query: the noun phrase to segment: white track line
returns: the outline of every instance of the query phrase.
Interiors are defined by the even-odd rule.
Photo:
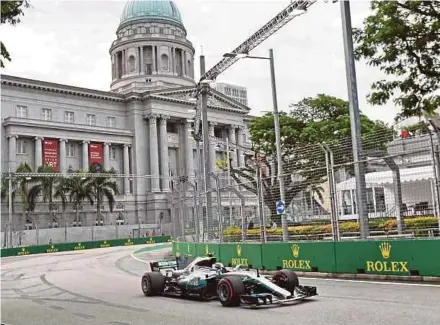
[[[357,280],[349,279],[339,279],[325,278],[305,277],[301,277],[302,279],[307,280],[307,279],[316,280],[328,281],[337,282],[344,282],[365,283],[371,284],[392,285],[413,286],[431,287],[435,287],[439,289],[440,289],[440,285],[433,284],[415,283],[390,282],[380,281]]]

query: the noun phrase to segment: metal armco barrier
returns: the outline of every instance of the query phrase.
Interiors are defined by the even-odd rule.
[[[440,239],[414,239],[408,240],[397,239],[393,240],[337,242],[302,242],[254,244],[246,243],[238,243],[216,244],[173,242],[172,251],[175,256],[205,256],[213,253],[224,265],[233,266],[240,264],[255,268],[274,270],[284,268],[298,271],[332,273],[394,275],[412,275],[440,277]]]
[[[131,238],[97,241],[93,241],[70,243],[61,243],[46,245],[30,246],[14,248],[1,249],[1,257],[17,256],[46,253],[52,253],[66,251],[83,250],[87,249],[102,248],[120,246],[125,246],[160,243],[171,242],[171,236],[157,236],[155,237]]]

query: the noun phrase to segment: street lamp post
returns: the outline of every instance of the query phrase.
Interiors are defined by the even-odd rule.
[[[352,31],[350,4],[348,0],[340,1],[343,31],[343,35],[347,80],[347,86],[349,102],[349,107],[353,157],[355,165],[354,166],[356,186],[356,194],[357,212],[359,219],[361,238],[365,239],[369,236],[368,214],[366,208],[366,186],[364,161],[362,161],[362,148],[361,127],[357,87]]]
[[[259,59],[270,60],[271,85],[272,89],[273,109],[274,121],[275,126],[276,148],[277,158],[278,174],[278,178],[280,190],[280,200],[285,202],[285,187],[283,171],[283,165],[281,147],[281,142],[279,117],[275,76],[273,49],[269,49],[269,57],[250,56],[246,53],[228,53],[224,54],[224,57],[235,57],[237,56],[241,58]],[[288,227],[286,217],[286,215],[282,215],[281,218],[283,238],[283,241],[288,241]],[[271,211],[271,213],[275,213],[275,211]]]

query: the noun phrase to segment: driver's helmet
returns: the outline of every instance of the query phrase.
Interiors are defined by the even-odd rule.
[[[214,269],[218,269],[221,270],[225,267],[224,266],[223,264],[218,262],[219,263],[214,263],[213,266]]]

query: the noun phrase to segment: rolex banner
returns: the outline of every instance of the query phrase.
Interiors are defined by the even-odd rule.
[[[43,140],[43,165],[46,165],[52,167],[57,173],[59,170],[58,149],[58,140],[54,139],[46,139],[48,140]]]
[[[89,164],[90,166],[98,164],[102,166],[103,162],[103,148],[102,143],[91,143],[89,146]]]

